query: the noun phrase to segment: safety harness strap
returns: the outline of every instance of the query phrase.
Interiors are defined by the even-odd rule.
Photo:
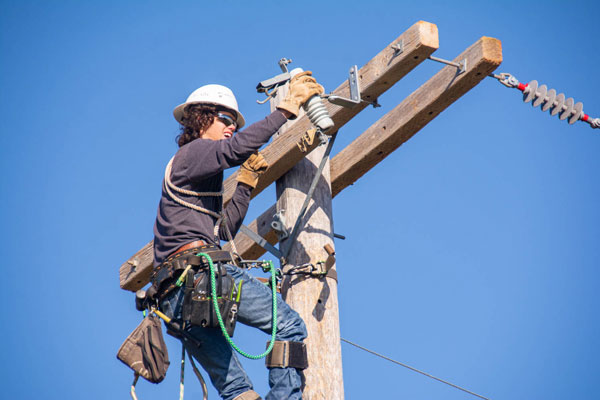
[[[338,278],[337,271],[334,269],[330,269],[325,275],[325,276],[330,278],[336,281],[336,283],[338,282]]]
[[[278,367],[282,368],[291,367],[299,369],[306,369],[308,366],[308,361],[306,349],[306,345],[302,342],[286,341],[275,341],[272,351],[267,356],[265,362],[268,368]]]

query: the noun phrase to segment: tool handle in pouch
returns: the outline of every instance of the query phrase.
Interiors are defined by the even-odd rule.
[[[305,111],[313,125],[320,129],[323,132],[327,131],[335,125],[329,114],[320,96],[318,95],[313,95],[303,106]],[[303,68],[296,68],[289,72],[292,78],[299,73],[303,72]]]
[[[219,324],[212,297],[210,277],[208,270],[204,270],[193,285],[193,289],[191,296],[189,320],[191,324],[208,328],[219,328]],[[217,264],[216,282],[217,304],[227,332],[229,336],[233,336],[237,320],[237,316],[239,305],[239,298],[237,290],[241,290],[241,281],[238,289],[235,284],[233,277],[227,273],[224,264]]]

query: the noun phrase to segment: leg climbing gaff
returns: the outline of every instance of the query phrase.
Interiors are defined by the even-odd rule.
[[[268,356],[265,364],[269,367],[291,367],[299,369],[306,369],[308,366],[306,347],[303,342],[285,341],[276,341],[277,325],[277,301],[275,269],[271,261],[267,261],[271,275],[272,305],[273,314],[272,321],[271,341],[267,344],[267,348],[264,353],[257,355],[250,355],[239,348],[233,341],[230,336],[230,332],[226,326],[222,315],[220,309],[222,309],[218,302],[217,288],[215,267],[209,255],[205,253],[198,253],[197,256],[203,257],[207,260],[210,270],[210,283],[213,308],[216,314],[222,333],[232,348],[245,357],[252,359],[259,359]],[[239,297],[241,290],[238,290],[238,303]]]
[[[265,360],[266,366],[271,368],[276,367],[281,368],[292,367],[298,369],[306,369],[308,366],[308,361],[306,349],[306,345],[302,342],[286,341],[276,341],[274,345],[271,353],[269,353]]]

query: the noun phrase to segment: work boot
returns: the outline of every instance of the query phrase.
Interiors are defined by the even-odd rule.
[[[235,397],[233,400],[262,400],[262,398],[254,391],[253,390],[249,390]]]

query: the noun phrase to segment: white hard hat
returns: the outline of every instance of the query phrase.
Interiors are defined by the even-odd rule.
[[[215,84],[210,84],[201,87],[192,92],[187,98],[186,102],[176,107],[173,112],[174,117],[178,122],[182,123],[184,108],[191,104],[209,104],[223,107],[231,111],[236,115],[237,129],[241,129],[245,124],[245,119],[239,111],[237,101],[232,91],[228,88],[224,86]]]

